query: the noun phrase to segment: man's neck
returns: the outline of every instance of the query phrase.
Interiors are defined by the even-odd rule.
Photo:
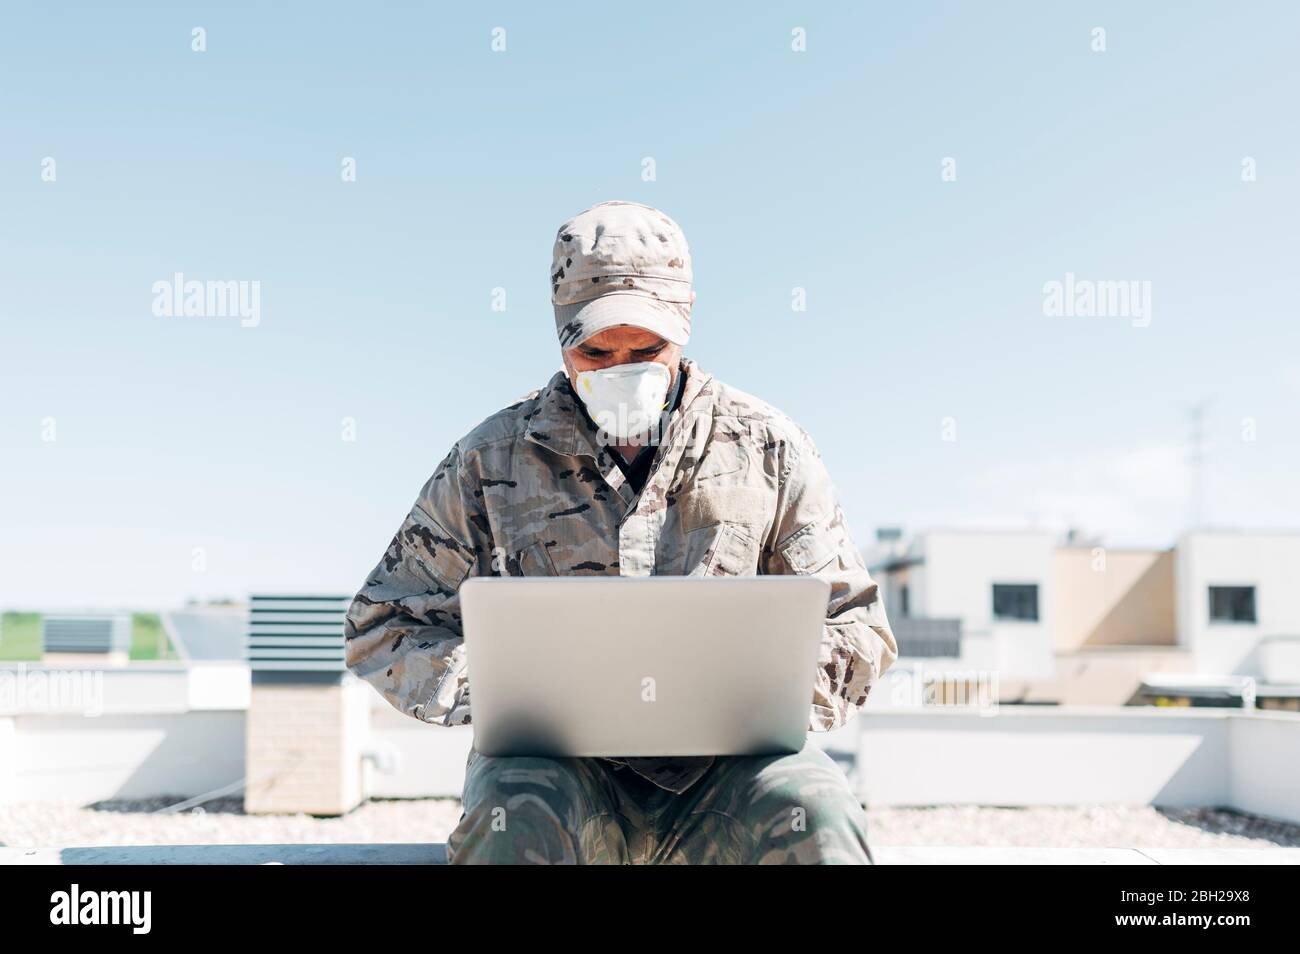
[[[646,445],[609,445],[620,454],[627,463],[632,463],[640,454],[644,450]]]

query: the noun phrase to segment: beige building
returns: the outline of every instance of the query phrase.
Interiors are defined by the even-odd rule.
[[[1067,545],[1058,547],[1053,554],[1054,599],[1050,611],[1057,674],[1049,680],[1003,682],[1003,692],[1023,701],[1083,705],[1125,705],[1136,700],[1146,674],[1194,672],[1193,654],[1177,645],[1175,560],[1173,550],[1109,548]]]
[[[1074,539],[1062,544],[1043,531],[935,530],[904,540],[896,530],[883,534],[868,562],[880,583],[899,644],[901,668],[992,684],[1001,703],[1081,705],[1249,705],[1285,709],[1300,709],[1300,597],[1300,532],[1201,531],[1185,535],[1173,548],[1111,548]]]

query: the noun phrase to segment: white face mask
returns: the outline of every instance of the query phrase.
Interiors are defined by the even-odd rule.
[[[625,444],[636,438],[644,437],[657,427],[666,402],[671,376],[667,366],[656,362],[637,362],[577,373],[576,390],[592,419],[600,428],[606,443]]]

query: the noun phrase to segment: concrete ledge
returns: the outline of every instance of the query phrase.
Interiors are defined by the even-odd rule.
[[[1300,848],[1220,849],[1090,848],[888,846],[872,849],[877,863],[885,865],[1225,865],[1261,865],[1300,864]]]
[[[251,865],[270,864],[353,865],[437,865],[446,863],[445,845],[427,844],[304,844],[71,847],[59,849],[26,849],[14,847],[0,847],[0,864],[67,865]]]
[[[200,845],[77,847],[58,849],[28,849],[0,846],[0,864],[67,865],[247,865],[270,864],[356,865],[437,865],[447,863],[444,844],[270,844],[266,845]],[[878,865],[979,865],[1259,865],[1300,864],[1300,848],[1222,849],[1091,848],[1083,849],[1004,847],[883,846],[872,849]]]

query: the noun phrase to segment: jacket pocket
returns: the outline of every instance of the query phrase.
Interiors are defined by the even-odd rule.
[[[726,522],[722,524],[722,531],[714,544],[705,574],[711,576],[744,576],[757,575],[760,544],[751,534],[745,524]]]
[[[549,551],[544,542],[539,540],[521,550],[517,558],[518,574],[525,577],[548,576],[557,576],[558,574]]]
[[[402,548],[427,575],[431,578],[448,594],[454,594],[472,569],[471,551],[457,540],[433,517],[417,505],[410,512],[399,531],[399,537]]]
[[[783,557],[795,574],[810,575],[820,572],[835,558],[838,547],[837,537],[824,526],[825,520],[818,520],[791,535],[779,547]]]
[[[702,454],[690,475],[690,483],[695,484],[709,484],[716,483],[726,485],[744,484],[749,475],[750,468],[761,455],[755,451],[763,446],[763,437],[755,431],[754,427],[744,422],[716,419],[712,423],[712,432]]]
[[[661,575],[710,576],[743,576],[756,574],[759,545],[744,525],[727,522],[719,522],[687,531],[682,535],[679,551],[675,554],[670,551],[662,569],[655,571]]]

